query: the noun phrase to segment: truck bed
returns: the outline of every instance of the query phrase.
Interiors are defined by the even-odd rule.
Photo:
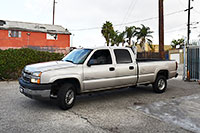
[[[176,62],[172,60],[153,59],[136,59],[138,66],[137,72],[138,76],[138,83],[152,83],[154,82],[157,75],[155,74],[161,70],[166,70],[170,73],[167,74],[169,74],[169,78],[174,77],[176,73]]]

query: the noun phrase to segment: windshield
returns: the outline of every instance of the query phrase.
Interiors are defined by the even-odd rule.
[[[74,50],[71,52],[61,60],[69,62],[71,62],[75,64],[83,64],[87,57],[90,53],[92,50],[93,49],[77,49],[75,50]]]

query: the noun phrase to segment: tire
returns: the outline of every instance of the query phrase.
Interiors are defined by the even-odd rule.
[[[165,92],[167,85],[167,81],[165,76],[159,75],[156,79],[154,83],[153,82],[153,86],[154,92],[158,93],[162,93]]]
[[[63,85],[62,85],[59,91],[58,92],[58,104],[61,109],[66,110],[72,108],[75,102],[76,98],[76,89],[73,84],[67,83]]]

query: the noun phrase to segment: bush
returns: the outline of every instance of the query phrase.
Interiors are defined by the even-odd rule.
[[[51,61],[60,60],[62,59],[64,55],[63,54],[46,52],[38,51],[26,48],[21,48],[23,49],[16,49],[0,50],[0,80],[14,80],[18,79],[21,75],[21,72],[22,70],[26,65],[35,63]]]

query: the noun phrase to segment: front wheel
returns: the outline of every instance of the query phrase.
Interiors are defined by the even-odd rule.
[[[158,76],[156,80],[153,84],[153,86],[154,92],[158,93],[162,93],[165,92],[167,85],[167,81],[165,76],[159,75],[161,76]]]
[[[76,93],[75,89],[76,90],[73,84],[68,83],[63,85],[62,86],[59,91],[58,94],[58,103],[60,108],[64,110],[71,109],[69,108],[73,107],[76,97]]]

